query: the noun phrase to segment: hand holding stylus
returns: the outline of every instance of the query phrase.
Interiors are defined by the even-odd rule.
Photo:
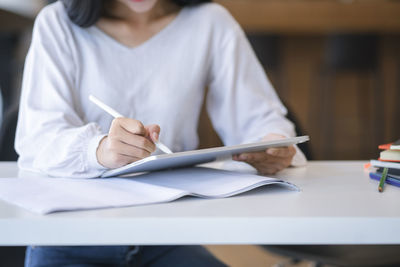
[[[156,149],[155,145],[152,138],[158,136],[160,129],[157,125],[144,126],[141,122],[133,119],[125,118],[115,118],[112,123],[108,135],[101,140],[96,153],[98,161],[100,164],[108,168],[117,168],[142,159],[151,155]],[[151,136],[149,139],[149,132]]]
[[[156,148],[156,144],[163,151],[167,153],[172,153],[166,146],[159,142],[160,127],[157,125],[152,125],[144,126],[140,121],[128,118],[125,118],[120,114],[91,95],[89,99],[97,105],[115,118],[112,123],[108,135],[102,139],[98,147],[96,154],[99,163],[108,168],[117,168],[142,159],[149,156]]]

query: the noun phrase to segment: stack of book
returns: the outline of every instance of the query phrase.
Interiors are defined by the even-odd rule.
[[[393,143],[380,145],[378,149],[381,149],[380,156],[378,160],[371,160],[371,165],[375,167],[375,171],[370,172],[370,178],[380,181],[378,189],[381,193],[385,183],[396,186],[400,187],[400,140]]]

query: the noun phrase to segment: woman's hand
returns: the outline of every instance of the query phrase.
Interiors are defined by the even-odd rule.
[[[145,126],[139,121],[127,118],[117,118],[112,121],[108,136],[104,137],[100,142],[96,154],[98,162],[105,167],[110,168],[117,168],[142,159],[149,156],[156,148],[154,141],[158,140],[160,129],[159,125],[153,125]]]
[[[265,151],[259,152],[245,153],[238,155],[233,156],[233,160],[245,162],[251,165],[256,168],[259,173],[263,175],[267,175],[274,174],[284,169],[290,165],[294,156],[296,153],[295,147],[292,146],[288,147],[270,148]],[[263,138],[263,141],[282,139],[286,137],[276,134],[269,134]]]

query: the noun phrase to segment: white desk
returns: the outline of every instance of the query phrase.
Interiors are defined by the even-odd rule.
[[[400,244],[400,188],[386,185],[384,193],[378,193],[377,189],[378,183],[368,178],[368,174],[362,170],[364,162],[349,161],[345,162],[320,162],[309,162],[309,167],[285,170],[279,176],[302,187],[302,192],[295,192],[276,187],[265,187],[229,199],[207,200],[195,198],[185,198],[172,203],[126,208],[90,211],[57,213],[43,216],[34,214],[0,201],[0,245],[79,245],[146,244]],[[17,175],[16,163],[0,163],[0,177],[12,177]]]

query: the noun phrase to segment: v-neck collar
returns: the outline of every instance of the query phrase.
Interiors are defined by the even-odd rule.
[[[98,27],[95,25],[90,28],[98,35],[105,40],[122,49],[126,51],[131,51],[129,52],[135,51],[147,46],[161,38],[165,35],[172,30],[179,21],[183,15],[184,12],[186,8],[184,6],[178,13],[174,19],[158,32],[145,41],[140,44],[136,46],[131,47],[124,44],[120,42],[113,37],[106,33]]]

